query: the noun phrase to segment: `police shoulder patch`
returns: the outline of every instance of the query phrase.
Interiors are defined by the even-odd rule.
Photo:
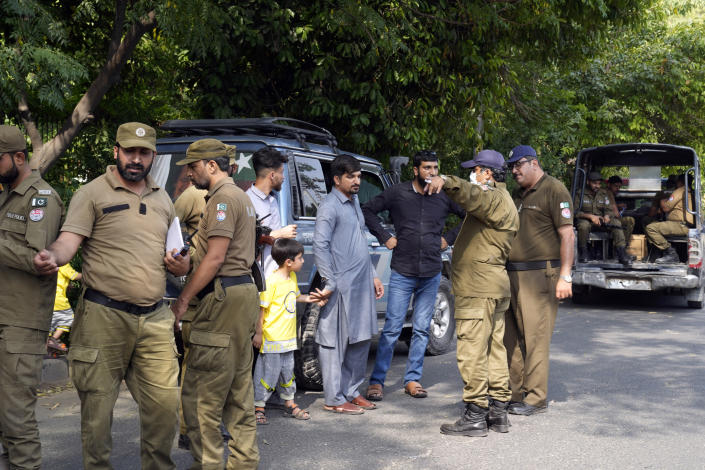
[[[35,197],[36,198],[32,198],[31,205],[31,207],[46,207],[47,205],[48,200],[47,198]]]
[[[216,220],[220,222],[224,221],[226,219],[226,215],[225,211],[219,210],[216,214]]]
[[[38,192],[39,195],[51,195],[52,193],[53,192],[49,189],[39,189]]]
[[[216,209],[219,211],[222,211],[227,210],[227,204],[225,203],[219,203],[216,205]]]
[[[560,208],[568,208],[570,203],[565,201],[560,203]]]
[[[43,219],[44,215],[44,210],[40,208],[35,208],[30,211],[29,216],[30,220],[34,222],[37,222]]]

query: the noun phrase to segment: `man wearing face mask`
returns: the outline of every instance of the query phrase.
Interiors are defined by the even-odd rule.
[[[425,351],[428,343],[428,333],[434,309],[436,295],[441,277],[441,251],[455,241],[460,225],[442,235],[447,215],[454,214],[463,219],[466,212],[444,194],[425,194],[423,190],[429,179],[438,174],[438,158],[435,152],[424,150],[415,154],[413,165],[414,177],[412,181],[399,183],[387,189],[362,207],[365,223],[372,234],[388,248],[393,250],[387,307],[384,327],[379,340],[375,363],[367,393],[368,400],[382,401],[384,381],[392,359],[396,342],[400,335],[412,294],[414,298],[412,322],[413,329],[404,379],[405,392],[415,398],[425,398],[427,393],[420,384]],[[384,211],[389,211],[395,234],[390,233],[384,226],[378,214]]]
[[[458,368],[464,383],[463,397],[466,407],[461,417],[454,423],[443,424],[440,432],[444,434],[482,437],[487,435],[488,429],[504,433],[508,432],[507,408],[510,397],[508,369],[503,341],[505,313],[510,304],[510,285],[505,266],[515,234],[519,228],[518,214],[504,183],[506,173],[503,155],[493,150],[482,150],[472,160],[462,163],[463,168],[471,168],[470,183],[454,176],[433,177],[425,189],[430,195],[443,190],[448,197],[464,208],[467,214],[455,244],[452,263],[452,277],[455,306]]]

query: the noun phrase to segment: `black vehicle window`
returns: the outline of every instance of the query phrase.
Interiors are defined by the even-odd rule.
[[[312,158],[300,156],[295,156],[295,163],[296,175],[298,186],[297,191],[301,202],[296,215],[300,217],[316,217],[318,207],[327,195],[324,173],[319,160]],[[295,192],[294,197],[297,197]]]
[[[372,199],[384,190],[384,186],[382,181],[378,175],[374,173],[362,170],[360,189],[358,195],[359,201],[361,206]],[[378,214],[383,220],[384,224],[390,224],[391,222],[388,211],[383,211],[382,213]]]

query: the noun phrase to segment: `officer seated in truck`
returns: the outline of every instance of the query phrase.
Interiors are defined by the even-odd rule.
[[[628,265],[632,262],[626,253],[626,244],[624,232],[620,220],[613,216],[615,210],[606,190],[601,188],[602,175],[598,171],[593,171],[588,174],[587,182],[581,202],[579,190],[576,193],[576,198],[574,205],[576,212],[576,224],[578,235],[578,256],[579,262],[586,262],[592,260],[587,246],[590,232],[597,230],[606,230],[611,234],[614,252],[619,262],[624,265]]]
[[[692,214],[686,211],[684,200],[684,195],[688,193],[688,207],[691,211],[694,208],[692,194],[685,187],[685,176],[681,174],[677,176],[676,188],[669,197],[660,200],[660,208],[666,216],[666,220],[662,222],[653,222],[646,226],[645,231],[647,240],[649,244],[663,251],[663,255],[654,261],[659,264],[668,263],[676,263],[680,262],[679,256],[666,238],[669,236],[679,236],[683,237],[688,235],[688,228],[694,226],[694,219]]]

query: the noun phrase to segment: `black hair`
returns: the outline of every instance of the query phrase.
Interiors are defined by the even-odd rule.
[[[421,163],[425,161],[429,161],[434,162],[438,161],[438,157],[435,151],[429,150],[421,150],[416,153],[413,158],[413,166],[417,168],[420,167]]]
[[[228,170],[231,166],[230,161],[230,157],[224,155],[214,158],[208,160],[213,160],[218,166],[221,171],[227,172]]]
[[[280,267],[288,260],[294,260],[298,254],[304,254],[304,248],[302,244],[294,239],[280,238],[275,240],[271,252],[271,256]]]
[[[483,171],[486,169],[491,171],[492,177],[495,182],[505,182],[507,169],[506,165],[503,165],[503,167],[499,169],[495,168],[487,167],[480,166],[480,170]]]
[[[607,182],[609,183],[607,184],[612,184],[616,183],[623,184],[623,182],[622,178],[617,175],[613,175],[611,176],[610,176]]]
[[[346,154],[342,154],[337,156],[331,163],[331,176],[333,177],[337,176],[341,177],[344,173],[351,174],[361,170],[361,165],[359,161],[354,157],[350,155]]]
[[[288,161],[288,156],[285,154],[271,147],[266,146],[261,148],[252,154],[252,162],[254,171],[257,177],[265,176],[264,172],[270,170],[277,170]]]

